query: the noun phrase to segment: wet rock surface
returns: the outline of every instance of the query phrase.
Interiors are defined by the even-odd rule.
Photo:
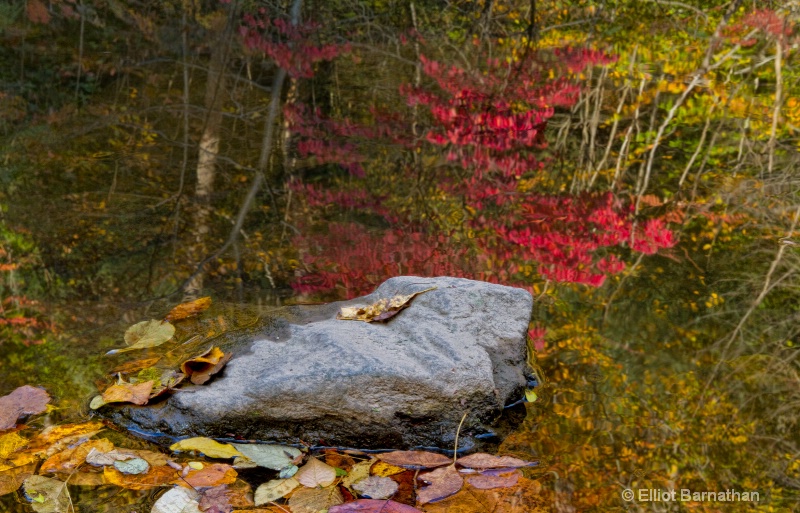
[[[504,406],[520,398],[526,383],[526,334],[532,306],[531,294],[521,289],[457,278],[396,277],[388,280],[369,296],[324,305],[284,307],[263,316],[255,327],[226,335],[222,348],[235,354],[222,372],[206,385],[186,387],[160,403],[144,406],[109,406],[101,413],[133,432],[158,433],[172,437],[199,436],[253,439],[262,441],[370,448],[452,447],[460,420],[467,413],[460,440],[463,448],[497,418]],[[342,307],[367,305],[400,294],[409,294],[432,287],[437,288],[416,297],[409,307],[384,324],[337,320],[336,315]]]

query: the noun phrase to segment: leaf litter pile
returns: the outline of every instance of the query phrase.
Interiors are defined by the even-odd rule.
[[[363,451],[330,449],[311,452],[306,448],[254,443],[223,443],[204,437],[187,438],[171,445],[169,456],[161,451],[118,447],[102,434],[108,432],[104,424],[96,421],[48,427],[38,432],[19,420],[51,410],[49,394],[40,388],[25,385],[0,398],[0,496],[16,492],[36,513],[67,513],[91,510],[73,502],[70,488],[112,486],[135,491],[158,492],[150,513],[439,513],[516,513],[544,511],[539,495],[541,483],[529,477],[535,464],[513,457],[477,453],[455,458],[427,451],[397,451],[369,455]],[[143,404],[163,394],[173,392],[186,378],[197,386],[207,382],[231,357],[215,346],[181,362],[180,371],[153,367],[161,357],[148,358],[124,364],[115,369],[117,380],[92,400],[92,409],[119,402]],[[109,354],[156,347],[171,339],[176,330],[171,323],[197,316],[210,306],[210,297],[175,307],[164,321],[147,321],[132,326],[124,335],[128,346]],[[359,314],[364,321],[385,320],[403,309],[415,295],[393,299]]]

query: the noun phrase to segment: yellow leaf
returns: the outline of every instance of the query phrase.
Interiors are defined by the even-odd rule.
[[[180,441],[170,446],[171,451],[197,451],[202,453],[211,458],[225,458],[244,457],[244,455],[231,445],[219,443],[209,438],[203,437],[195,437]]]

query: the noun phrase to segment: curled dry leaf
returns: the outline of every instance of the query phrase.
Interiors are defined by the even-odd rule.
[[[398,484],[388,477],[370,476],[355,483],[352,487],[363,497],[374,499],[387,499],[395,494],[398,489]]]
[[[256,505],[259,506],[272,502],[284,497],[301,484],[294,478],[286,479],[274,479],[260,485],[256,490],[254,500]]]
[[[363,307],[343,307],[337,315],[337,319],[342,320],[355,320],[367,322],[385,321],[391,318],[401,311],[409,306],[412,299],[423,293],[436,289],[436,287],[432,287],[409,295],[399,295],[386,299],[382,299],[371,305]]]
[[[138,323],[130,327],[125,333],[124,338],[129,347],[107,351],[107,355],[117,354],[133,350],[155,347],[160,345],[171,339],[175,331],[175,327],[167,321],[150,320]]]
[[[444,455],[436,453],[424,451],[395,451],[376,455],[380,460],[391,465],[413,470],[433,468],[451,464],[452,460]]]
[[[198,315],[209,308],[212,302],[211,297],[202,297],[198,299],[178,305],[169,312],[165,318],[166,321],[175,322]]]
[[[454,466],[450,466],[438,468],[428,473],[421,475],[418,479],[430,484],[418,491],[417,499],[419,504],[424,504],[439,501],[456,493],[460,490],[463,484],[462,478],[457,471]]]
[[[44,389],[26,385],[16,389],[9,394],[0,398],[0,430],[14,429],[17,419],[25,415],[30,415],[40,413],[46,410],[50,397]]]
[[[477,453],[459,458],[456,463],[462,467],[478,469],[503,468],[518,468],[536,465],[536,462],[531,462],[508,456],[495,456],[484,453]]]
[[[203,353],[186,361],[181,364],[181,369],[184,374],[190,377],[191,382],[197,385],[203,384],[210,379],[210,377],[220,371],[232,356],[232,353],[224,354],[219,347],[213,347]]]
[[[310,458],[306,464],[298,470],[294,477],[299,482],[305,486],[312,488],[319,486],[325,487],[331,485],[336,479],[336,472],[334,468],[314,458]]]
[[[328,513],[423,513],[418,509],[408,505],[389,500],[360,499],[358,500],[332,507],[328,511]]]
[[[193,437],[178,442],[170,446],[171,451],[196,451],[202,453],[211,458],[219,458],[224,459],[245,456],[233,446],[229,444],[223,444],[209,438],[203,437]]]
[[[301,488],[295,491],[289,498],[289,507],[293,513],[318,513],[322,511],[327,511],[333,506],[344,503],[344,500],[337,486],[325,488]]]

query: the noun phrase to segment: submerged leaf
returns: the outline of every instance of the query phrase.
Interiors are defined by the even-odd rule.
[[[267,503],[272,502],[284,497],[301,484],[294,478],[286,479],[275,479],[262,484],[255,490],[255,505],[260,506]]]
[[[461,488],[463,484],[462,478],[457,471],[454,466],[450,466],[438,468],[428,473],[421,475],[418,479],[430,484],[418,491],[417,498],[419,504],[424,504],[441,500],[458,492]]]
[[[391,298],[386,299],[382,299],[371,305],[363,307],[343,307],[337,315],[337,319],[342,320],[355,320],[367,322],[385,321],[391,318],[401,311],[409,306],[412,299],[421,294],[436,289],[436,286],[431,288],[416,292],[409,295],[397,295]]]
[[[522,474],[518,469],[492,469],[484,471],[480,474],[467,477],[467,482],[476,489],[486,490],[500,488],[507,488],[515,486]]]
[[[16,389],[9,394],[0,398],[0,430],[14,429],[17,419],[25,415],[30,415],[40,413],[46,410],[47,405],[50,401],[50,397],[44,389],[26,385]]]
[[[174,481],[178,476],[176,471],[169,466],[151,467],[147,472],[140,474],[124,474],[119,471],[113,466],[104,466],[104,476],[108,483],[134,490],[145,490],[164,485]]]
[[[55,479],[37,475],[33,475],[24,480],[23,487],[26,498],[30,501],[33,509],[38,513],[65,513],[70,505],[69,492],[68,494],[66,483]]]
[[[456,463],[463,467],[478,469],[503,468],[517,468],[536,465],[536,462],[531,462],[508,456],[495,456],[484,453],[477,453],[459,458]]]
[[[292,513],[320,513],[328,510],[333,506],[344,503],[344,500],[337,486],[327,488],[301,488],[295,491],[289,498],[289,505]]]
[[[36,461],[23,464],[10,466],[4,469],[0,470],[0,496],[16,491],[26,479],[33,475],[36,470],[37,465]]]
[[[389,500],[360,499],[355,501],[350,502],[340,505],[331,507],[327,513],[423,513],[418,509],[408,505]]]
[[[13,453],[28,444],[28,440],[14,432],[10,432],[0,436],[0,459],[6,459]]]
[[[155,347],[160,345],[171,339],[175,331],[175,327],[167,321],[150,320],[141,322],[132,326],[125,332],[124,339],[129,347],[108,351],[107,355],[116,354],[132,350]]]
[[[174,322],[198,315],[209,308],[212,302],[211,297],[206,297],[197,298],[196,300],[180,304],[175,307],[169,312],[165,318],[166,321]]]
[[[361,496],[373,499],[387,499],[395,494],[398,489],[398,484],[388,477],[370,476],[354,484],[353,487]]]
[[[207,457],[224,459],[245,456],[233,446],[229,444],[223,444],[209,438],[203,437],[193,437],[178,442],[170,446],[171,451],[197,451],[206,455]]]

